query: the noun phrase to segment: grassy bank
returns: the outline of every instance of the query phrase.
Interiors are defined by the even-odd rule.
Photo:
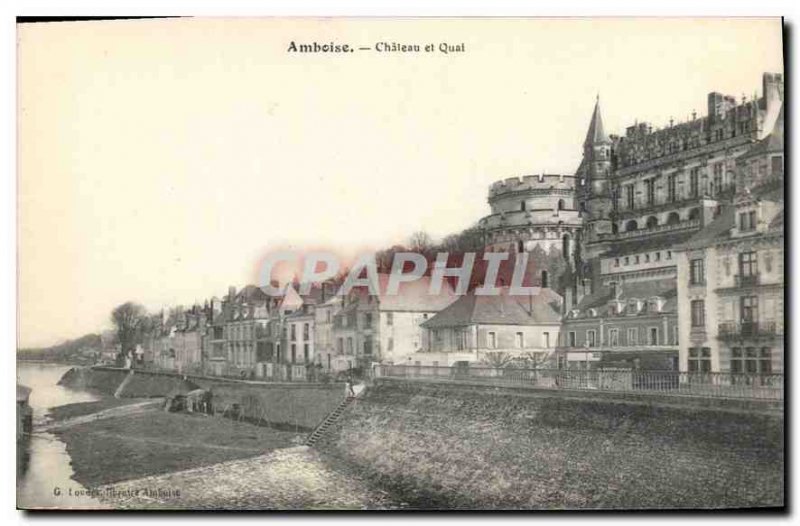
[[[296,434],[232,421],[200,415],[168,413],[152,410],[141,414],[97,421],[55,431],[65,443],[72,460],[75,480],[88,487],[202,466],[229,460],[260,455],[277,448],[290,446]]]
[[[80,416],[92,414],[108,409],[138,403],[149,399],[117,399],[108,397],[95,401],[69,404],[52,408],[48,411],[48,417],[52,420],[57,422]]]
[[[783,419],[774,417],[583,400],[570,400],[552,396],[529,396],[502,391],[430,386],[377,385],[352,407],[319,446],[332,462],[344,462],[359,469],[377,487],[387,490],[396,499],[421,508],[515,509],[589,508],[696,508],[778,506],[783,504]]]

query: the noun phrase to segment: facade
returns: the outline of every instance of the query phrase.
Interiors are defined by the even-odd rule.
[[[624,136],[607,135],[603,126],[599,100],[595,106],[583,148],[583,159],[576,173],[576,194],[584,225],[579,243],[574,282],[569,292],[560,354],[565,362],[584,353],[586,365],[623,362],[644,367],[670,368],[683,367],[684,363],[676,360],[679,344],[673,332],[681,334],[684,327],[678,317],[678,259],[674,249],[691,239],[714,222],[733,201],[737,186],[737,168],[756,142],[768,136],[780,118],[783,96],[783,78],[781,74],[764,73],[762,97],[738,102],[732,97],[710,92],[706,115],[655,130],[645,122],[627,128]],[[659,319],[658,324],[646,317],[654,315]],[[586,344],[599,350],[588,352]]]
[[[678,248],[678,278],[681,326],[687,328],[681,333],[680,350],[681,369],[693,372],[719,372],[741,374],[759,374],[782,373],[784,360],[784,304],[783,115],[782,111],[770,135],[754,145],[738,160],[737,191],[732,203],[727,205],[716,221]]]
[[[334,318],[334,339],[337,353],[351,366],[367,366],[373,362],[396,363],[406,363],[409,357],[423,348],[424,334],[421,324],[458,298],[447,281],[443,282],[439,295],[429,295],[430,279],[427,275],[414,282],[401,283],[397,295],[386,294],[388,274],[378,274],[379,294],[375,296],[369,295],[364,289],[354,288],[343,300],[343,306]]]
[[[460,363],[492,363],[491,355],[502,355],[508,358],[529,359],[540,364],[553,354],[558,340],[561,327],[562,298],[552,290],[539,288],[531,296],[511,296],[507,287],[503,287],[497,296],[479,296],[472,293],[465,295],[421,324],[426,331],[424,351],[415,353],[409,357],[408,363],[416,365],[451,366]]]
[[[341,359],[337,349],[334,337],[334,320],[341,308],[341,297],[334,296],[323,301],[314,308],[314,328],[315,350],[318,362],[324,371],[329,372],[349,369],[351,366]]]

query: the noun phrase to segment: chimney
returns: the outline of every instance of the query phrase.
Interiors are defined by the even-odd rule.
[[[327,296],[326,291],[327,293],[327,287],[328,283],[324,280],[321,284],[321,302],[319,303],[325,303]]]
[[[571,284],[566,287],[563,305],[563,315],[569,313],[573,306],[572,299],[573,301],[573,290]]]
[[[783,75],[778,73],[764,73],[762,77],[762,82],[763,96],[767,110],[775,105],[779,105],[783,99],[783,87],[784,89]]]
[[[229,286],[228,299],[228,301],[232,301],[234,298],[236,294],[236,287],[234,286]]]

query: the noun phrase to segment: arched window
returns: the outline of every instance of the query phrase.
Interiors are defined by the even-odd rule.
[[[558,204],[558,209],[559,211],[564,210],[564,205],[565,207],[564,201],[563,199],[559,199]]]
[[[520,206],[520,210],[522,211],[526,211],[526,201],[522,201]]]
[[[678,213],[676,212],[672,212],[668,215],[667,224],[671,225],[676,224],[680,222],[680,217]]]
[[[564,259],[569,260],[570,239],[568,234],[564,234],[562,238],[562,252]]]
[[[546,270],[542,270],[541,273],[541,287],[543,288],[547,288],[548,286],[548,274]]]
[[[700,217],[700,209],[698,208],[694,208],[690,210],[688,218],[691,220],[699,219]]]
[[[658,225],[658,221],[657,217],[653,216],[649,216],[646,223],[647,228],[652,228]]]
[[[637,230],[638,226],[636,220],[629,220],[626,224],[626,231],[628,232]]]

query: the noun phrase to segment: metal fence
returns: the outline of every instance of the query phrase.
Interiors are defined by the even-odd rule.
[[[627,369],[603,369],[593,370],[494,368],[478,366],[454,366],[392,365],[376,364],[373,371],[375,378],[399,378],[424,381],[480,383],[493,386],[550,389],[563,389],[631,393],[672,395],[700,397],[783,401],[783,374],[771,374],[694,373],[671,371],[639,371]]]

